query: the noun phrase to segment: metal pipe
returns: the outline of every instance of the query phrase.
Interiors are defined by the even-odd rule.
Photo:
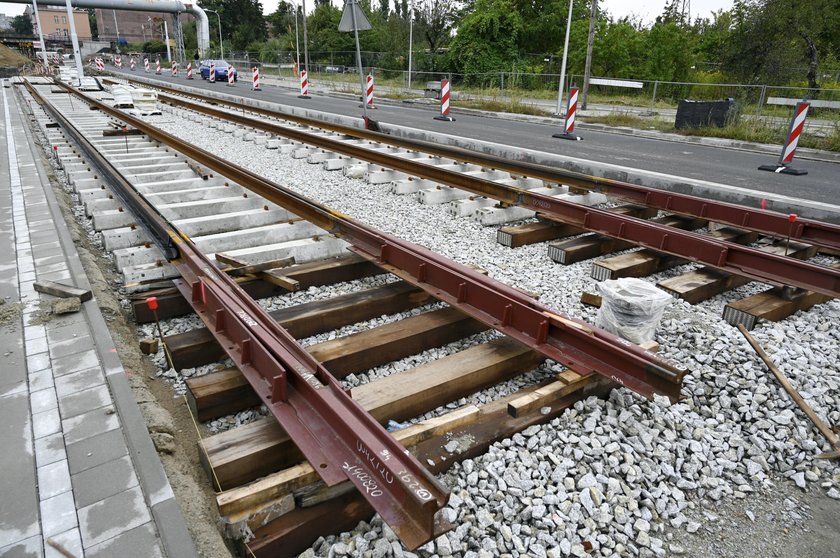
[[[49,75],[49,61],[47,60],[47,56],[45,47],[45,43],[42,31],[40,16],[38,9],[37,0],[32,0],[34,15],[35,13],[36,22],[38,29],[38,33],[41,45],[41,51],[43,59],[43,64],[46,71]]]
[[[78,73],[79,82],[81,85],[81,80],[84,76],[83,69],[83,65],[74,18],[73,8],[71,4],[71,0],[66,0],[65,4],[66,6],[71,32],[71,40],[74,52],[75,63]]]
[[[199,53],[203,56],[204,51],[209,48],[209,24],[207,16],[204,10],[195,3],[185,4],[178,0],[71,0],[72,6],[79,8],[92,8],[171,13],[178,13],[189,12],[194,16],[197,22],[197,37]],[[65,6],[65,0],[40,0],[41,5]],[[4,0],[10,3],[29,4],[30,0]]]

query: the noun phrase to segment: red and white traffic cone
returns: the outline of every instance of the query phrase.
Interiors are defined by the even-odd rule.
[[[252,90],[257,91],[261,91],[260,78],[259,68],[255,66],[252,68],[253,80]]]
[[[156,61],[156,69],[155,74],[160,75],[161,73],[161,63],[160,58],[157,58]]]
[[[148,58],[144,58],[144,71],[147,73],[149,73],[150,69],[150,64]]]
[[[188,62],[186,69],[186,79],[190,80],[194,79],[193,76],[193,70],[191,62]]]
[[[173,77],[176,77],[178,73],[178,65],[176,61],[173,61],[171,67],[171,72]]]
[[[135,71],[136,67],[136,62],[134,58],[130,58],[130,69],[131,71]]]
[[[441,79],[441,114],[433,118],[437,120],[448,121],[454,121],[455,119],[449,116],[450,106],[450,81],[447,79]]]
[[[578,100],[579,89],[576,87],[571,87],[570,92],[564,125],[564,131],[561,133],[553,134],[552,137],[557,138],[578,141],[580,141],[582,138],[573,134]]]
[[[216,79],[216,69],[215,62],[211,62],[209,70],[208,79],[211,83],[215,83]]]
[[[308,93],[309,84],[308,81],[308,70],[300,70],[300,93],[299,98],[305,99],[309,99],[310,97]]]
[[[233,86],[235,85],[234,76],[234,67],[231,65],[228,66],[227,76],[228,80],[227,81],[227,85],[229,86]]]
[[[778,173],[796,175],[806,175],[808,171],[800,169],[796,169],[788,166],[793,160],[798,143],[802,133],[807,115],[810,107],[810,103],[806,101],[802,101],[796,104],[789,131],[777,164],[773,165],[762,165],[757,169]]]

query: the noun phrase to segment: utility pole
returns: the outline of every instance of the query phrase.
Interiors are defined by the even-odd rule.
[[[302,16],[303,30],[304,52],[304,61],[305,69],[307,73],[307,78],[311,83],[311,77],[309,73],[308,41],[307,22],[306,9],[306,5],[305,0],[302,0]]]
[[[570,0],[567,21],[563,54],[561,65],[561,71],[558,89],[558,95],[555,115],[560,116],[562,113],[562,97],[564,92],[566,67],[568,52],[568,48],[572,16],[573,0]]]
[[[587,47],[587,54],[586,56],[581,109],[587,109],[587,102],[589,87],[589,83],[591,75],[591,69],[593,50],[595,31],[595,27],[597,12],[597,0],[591,0],[591,9]]]

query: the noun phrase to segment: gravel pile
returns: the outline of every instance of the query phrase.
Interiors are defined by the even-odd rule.
[[[456,528],[412,554],[405,551],[378,517],[348,533],[321,539],[303,555],[310,556],[544,556],[679,556],[685,549],[673,541],[675,533],[699,531],[703,526],[700,513],[707,502],[750,500],[751,494],[782,484],[807,489],[816,487],[831,498],[840,499],[840,469],[836,462],[813,459],[829,447],[781,389],[735,328],[720,320],[724,304],[765,288],[752,284],[694,306],[675,299],[666,310],[657,335],[663,357],[687,369],[683,401],[673,405],[663,399],[649,402],[624,389],[614,390],[607,400],[592,398],[577,405],[549,424],[534,427],[492,446],[485,455],[453,466],[442,478],[453,494],[444,513]],[[243,141],[217,131],[209,135],[194,123],[168,113],[148,120],[191,142],[380,229],[422,245],[462,263],[480,266],[497,280],[540,295],[541,302],[560,311],[594,322],[594,311],[578,303],[582,291],[595,292],[588,261],[563,267],[548,260],[545,244],[509,249],[495,243],[496,229],[449,216],[444,207],[419,205],[413,197],[387,194],[388,185],[370,185],[260,147],[243,148]],[[830,425],[840,423],[840,371],[836,360],[840,352],[840,303],[836,300],[778,323],[761,324],[753,333],[803,396]],[[656,275],[656,279],[679,274],[694,267],[688,264]],[[404,366],[439,357],[441,352],[431,351]],[[546,374],[555,366],[550,362],[534,374]],[[375,371],[355,379],[361,383],[380,373]]]

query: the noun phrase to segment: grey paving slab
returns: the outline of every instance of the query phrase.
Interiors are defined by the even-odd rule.
[[[92,337],[88,335],[82,335],[78,337],[54,343],[50,345],[49,350],[52,358],[56,359],[83,352],[94,348],[94,343]]]
[[[113,430],[73,444],[68,444],[66,448],[71,475],[102,464],[128,454],[126,445],[121,430]]]
[[[32,426],[33,434],[35,439],[41,438],[61,431],[61,422],[59,413],[57,408],[32,415]]]
[[[43,352],[26,357],[27,369],[29,372],[33,372],[49,368],[50,364],[50,357],[48,352]]]
[[[151,517],[140,488],[136,487],[125,491],[85,507],[79,509],[79,526],[82,537],[83,546],[87,548],[111,539],[145,523],[150,521]]]
[[[32,391],[30,386],[30,400],[31,410],[33,414],[47,411],[56,408],[58,404],[54,389],[51,387],[38,391]]]
[[[46,332],[46,336],[50,345],[70,340],[76,339],[83,336],[90,336],[89,329],[85,323],[82,327],[78,324],[73,324],[60,327],[54,323],[51,323],[45,328]]]
[[[54,382],[51,369],[36,372],[29,374],[29,390],[32,392],[54,387]]]
[[[99,359],[94,350],[90,350],[57,359],[53,362],[54,375],[58,377],[63,375],[88,369],[99,365]]]
[[[62,425],[65,437],[66,444],[71,445],[77,442],[120,427],[118,416],[114,412],[112,408],[100,408],[88,412],[62,421]]]
[[[139,485],[130,456],[127,455],[73,475],[72,482],[78,508],[84,507]]]
[[[0,547],[0,555],[4,558],[39,558],[44,556],[42,546],[42,540],[40,536],[34,536],[11,545]]]
[[[79,529],[77,527],[53,536],[45,543],[45,558],[67,558],[67,555],[57,549],[59,547],[68,552],[75,557],[80,557],[84,556]]]
[[[65,449],[63,433],[59,432],[51,435],[40,438],[35,441],[35,451],[36,463],[38,467],[44,466],[54,462],[66,459],[67,455]]]
[[[160,543],[151,524],[147,523],[124,533],[107,541],[86,549],[86,558],[108,558],[118,556],[122,558],[159,558],[163,556],[160,547]]]
[[[37,468],[38,488],[39,496],[42,500],[50,498],[71,490],[70,475],[67,460],[61,460],[50,464],[42,466]]]
[[[31,355],[47,352],[49,348],[46,337],[38,337],[40,338],[29,339],[25,339],[25,344],[26,354]]]
[[[100,367],[96,367],[65,375],[55,379],[55,384],[57,395],[60,399],[74,393],[99,386],[105,384],[105,377]]]
[[[4,471],[0,478],[0,493],[4,502],[15,502],[14,506],[0,504],[0,548],[14,544],[39,534],[38,512],[35,469],[31,429],[28,394],[23,393],[0,398],[0,471]]]
[[[62,397],[59,403],[61,416],[65,419],[79,415],[112,404],[110,392],[106,385],[103,385],[84,390]]]
[[[46,337],[46,327],[43,325],[33,325],[25,328],[24,335],[25,341],[29,341],[37,339],[41,339]]]
[[[42,533],[45,538],[64,532],[78,526],[77,512],[72,491],[67,491],[56,496],[41,501],[40,504]]]

